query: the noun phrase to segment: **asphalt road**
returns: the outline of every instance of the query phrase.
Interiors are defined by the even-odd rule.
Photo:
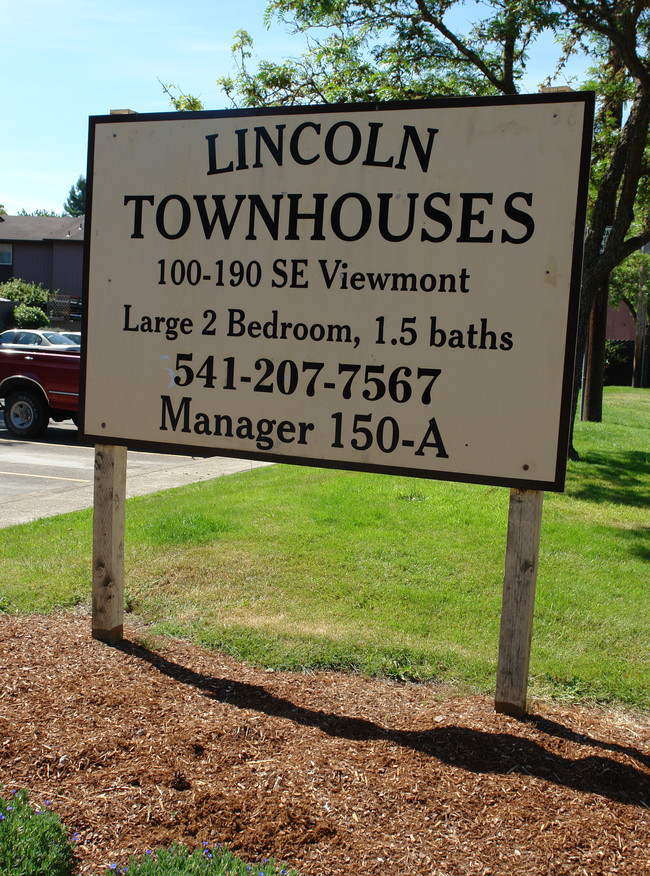
[[[89,507],[93,505],[94,445],[84,442],[71,422],[51,424],[44,435],[36,441],[14,439],[6,429],[0,411],[0,528]],[[133,451],[129,451],[127,457],[127,498],[254,468],[266,463],[218,457],[208,458]]]

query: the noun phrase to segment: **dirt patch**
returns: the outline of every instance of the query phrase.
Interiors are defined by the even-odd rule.
[[[489,698],[454,696],[433,685],[407,685],[332,673],[305,675],[259,670],[177,640],[154,650],[136,644],[137,631],[126,629],[127,641],[117,649],[92,640],[89,617],[51,617],[0,617],[0,781],[3,795],[25,785],[36,804],[47,800],[78,837],[76,845],[81,874],[102,874],[109,863],[125,864],[130,854],[179,840],[191,847],[222,842],[251,860],[275,855],[308,876],[403,874],[407,876],[544,874],[586,876],[650,873],[650,719],[646,716],[537,702],[524,723],[495,712]]]

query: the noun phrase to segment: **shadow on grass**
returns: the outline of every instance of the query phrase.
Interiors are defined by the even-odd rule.
[[[228,678],[218,678],[198,673],[132,642],[123,641],[116,648],[148,663],[162,674],[198,690],[207,698],[242,709],[252,709],[267,715],[286,719],[300,725],[316,727],[330,736],[358,741],[384,741],[418,751],[439,761],[474,773],[517,774],[531,775],[581,792],[597,794],[615,801],[646,807],[650,804],[650,778],[631,764],[622,763],[605,755],[566,757],[550,752],[534,741],[509,733],[490,733],[457,726],[450,726],[421,731],[407,731],[385,728],[370,721],[313,710],[271,693],[260,685],[253,685]],[[579,744],[627,755],[650,768],[650,757],[636,749],[594,739],[542,718],[531,716],[527,719],[544,732]]]
[[[627,529],[619,529],[617,533],[619,538],[624,539],[628,542],[630,553],[637,556],[643,560],[650,562],[650,525]]]
[[[619,451],[613,459],[598,452],[588,453],[581,457],[578,471],[568,477],[566,490],[567,494],[575,498],[596,502],[609,502],[640,507],[650,507],[650,493],[647,488],[650,477],[650,452],[636,451]]]

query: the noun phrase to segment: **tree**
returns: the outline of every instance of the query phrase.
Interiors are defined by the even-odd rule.
[[[613,270],[610,279],[610,291],[609,302],[614,306],[624,305],[634,320],[637,318],[637,312],[639,288],[639,278],[648,273],[648,265],[650,257],[642,251],[637,251],[623,263]],[[644,286],[645,299],[648,299],[648,291]]]
[[[636,329],[635,336],[633,379],[633,387],[643,387],[647,379],[648,367],[647,347],[648,335],[648,261],[647,256],[650,252],[650,248],[646,245],[643,249],[644,258],[640,267],[637,297],[637,306],[635,316]]]
[[[650,16],[646,5],[626,0],[584,3],[566,0],[563,4],[570,15],[574,15],[583,32],[591,35],[595,46],[606,47],[606,60],[602,54],[597,79],[589,85],[599,87],[602,97],[592,171],[592,205],[585,243],[584,268],[578,344],[579,355],[584,351],[591,312],[598,302],[599,290],[608,283],[612,271],[650,240],[650,206],[648,181],[650,106],[650,61],[649,56]],[[626,104],[629,110],[625,122],[620,108]]]
[[[626,107],[634,102],[637,84],[623,63],[617,45],[596,35],[592,42],[597,64],[590,70],[590,79],[584,84],[601,95],[599,111],[596,117],[594,146],[592,156],[592,201],[596,201],[596,194],[609,172],[611,161],[621,137]],[[621,302],[620,277],[629,272],[630,256],[604,280],[596,295],[590,318],[583,387],[581,415],[584,420],[600,421],[602,417],[602,395],[607,313],[608,304],[617,304]],[[646,176],[644,172],[639,179],[634,208],[635,215],[640,217],[641,223],[632,224],[626,233],[628,238],[643,232],[643,226],[647,224],[649,191]],[[602,211],[602,218],[605,222],[605,240],[616,218],[616,202],[609,198],[609,217]],[[643,162],[647,168],[648,158],[647,149]],[[639,296],[636,291],[632,297],[636,300]],[[636,286],[638,287],[638,265]]]
[[[488,13],[464,32],[454,25],[454,13],[462,7],[462,0],[270,0],[266,14],[267,25],[275,19],[285,20],[296,32],[308,35],[308,48],[302,57],[279,63],[261,62],[256,72],[248,69],[252,44],[246,32],[238,31],[234,48],[236,75],[218,80],[235,106],[255,106],[424,97],[453,94],[516,94],[520,89],[529,51],[541,34],[551,31],[559,40],[557,72],[561,71],[572,52],[595,52],[599,69],[589,84],[598,87],[599,109],[589,218],[586,236],[573,403],[576,408],[591,311],[612,270],[650,241],[648,133],[650,124],[650,8],[641,0],[489,0],[479,7]],[[616,91],[626,111],[614,125],[612,97]],[[572,444],[570,455],[577,458]]]
[[[71,187],[67,200],[63,205],[65,214],[72,216],[83,216],[85,212],[86,178],[80,175],[76,184]]]
[[[55,212],[40,208],[30,212],[29,212],[23,208],[15,215],[23,216],[46,217],[56,217],[60,215]]]
[[[632,317],[636,324],[634,351],[633,386],[643,387],[647,368],[643,365],[649,361],[650,355],[648,348],[647,322],[650,300],[650,289],[648,283],[650,260],[650,248],[645,246],[642,251],[635,253],[612,272],[610,279],[610,303],[617,306],[624,305]]]

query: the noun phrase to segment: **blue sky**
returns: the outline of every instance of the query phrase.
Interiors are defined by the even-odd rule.
[[[232,72],[231,46],[236,29],[246,29],[255,37],[254,55],[268,60],[301,54],[303,40],[276,23],[268,31],[262,23],[266,0],[78,0],[3,0],[0,20],[3,94],[5,106],[0,143],[0,202],[10,214],[41,209],[61,212],[71,186],[86,172],[88,116],[106,114],[112,109],[128,108],[140,112],[167,112],[172,108],[158,81],[177,84],[186,92],[200,96],[208,110],[226,107],[226,97],[216,86],[216,78]],[[555,51],[549,43],[536,56],[528,90],[536,91],[538,83],[554,65]]]

